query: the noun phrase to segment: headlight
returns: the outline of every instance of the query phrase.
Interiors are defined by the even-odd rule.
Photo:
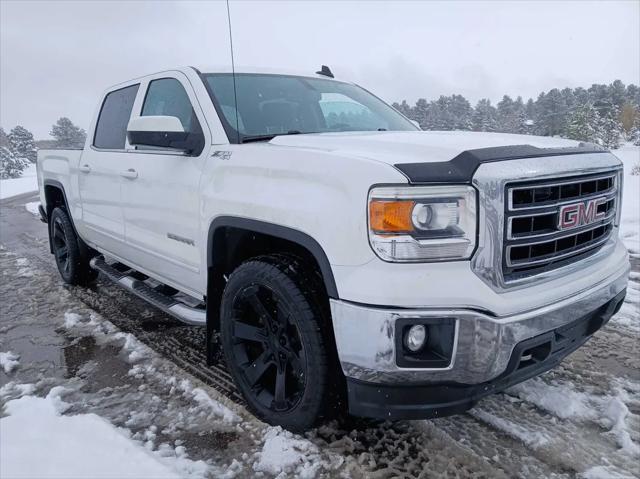
[[[468,259],[474,251],[476,244],[476,190],[469,186],[406,187],[379,187],[372,189],[369,195],[369,239],[372,247],[378,256],[384,260],[399,262],[424,261],[440,261],[460,259]]]

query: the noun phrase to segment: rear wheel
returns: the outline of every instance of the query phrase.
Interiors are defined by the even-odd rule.
[[[304,281],[298,279],[292,260],[281,256],[269,256],[252,259],[238,267],[230,277],[223,294],[221,310],[221,337],[226,360],[236,383],[246,400],[250,409],[260,418],[269,423],[297,431],[309,429],[324,417],[328,402],[328,355],[321,328],[324,321],[323,313],[309,296],[312,292],[305,290]]]
[[[64,208],[57,207],[52,211],[49,225],[52,242],[53,251],[57,266],[61,276],[65,283],[75,285],[87,285],[97,278],[98,273],[89,266],[88,248],[76,234],[68,214]]]

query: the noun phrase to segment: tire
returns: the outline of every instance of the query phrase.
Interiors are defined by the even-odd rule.
[[[305,279],[305,270],[293,259],[285,256],[276,255],[256,258],[241,264],[230,276],[222,296],[221,307],[221,340],[227,365],[250,410],[259,418],[272,425],[279,425],[294,432],[302,432],[321,422],[330,410],[331,397],[328,378],[331,364],[330,350],[327,346],[325,313],[319,305]]]
[[[84,286],[88,285],[97,278],[98,272],[92,269],[89,264],[89,248],[82,240],[77,237],[76,233],[68,214],[64,208],[60,207],[55,207],[51,214],[49,226],[50,230],[50,234],[53,251],[58,270],[65,283],[72,285],[79,285]]]

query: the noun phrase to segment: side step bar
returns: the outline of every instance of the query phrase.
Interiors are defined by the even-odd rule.
[[[206,326],[206,310],[204,306],[196,307],[188,306],[174,298],[172,294],[167,294],[162,291],[164,285],[153,287],[145,282],[145,280],[135,278],[132,274],[140,274],[133,270],[119,263],[111,264],[107,263],[103,256],[97,256],[91,259],[90,264],[92,268],[97,270],[116,283],[168,314],[173,316],[182,322],[190,325],[199,326]],[[118,268],[115,266],[123,266],[123,268]]]

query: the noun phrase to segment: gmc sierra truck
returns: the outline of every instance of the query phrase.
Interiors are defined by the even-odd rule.
[[[622,164],[613,154],[595,145],[554,138],[457,131],[426,132],[362,87],[335,79],[327,67],[314,74],[277,74],[252,70],[237,72],[186,67],[145,76],[109,88],[102,97],[83,150],[39,150],[38,169],[42,219],[49,225],[50,248],[65,283],[86,286],[100,273],[186,324],[206,326],[208,358],[212,362],[221,350],[229,371],[251,411],[264,421],[298,431],[308,429],[344,406],[352,415],[393,420],[435,417],[467,411],[478,399],[548,370],[587,341],[622,306],[630,263],[618,235],[622,185]]]

